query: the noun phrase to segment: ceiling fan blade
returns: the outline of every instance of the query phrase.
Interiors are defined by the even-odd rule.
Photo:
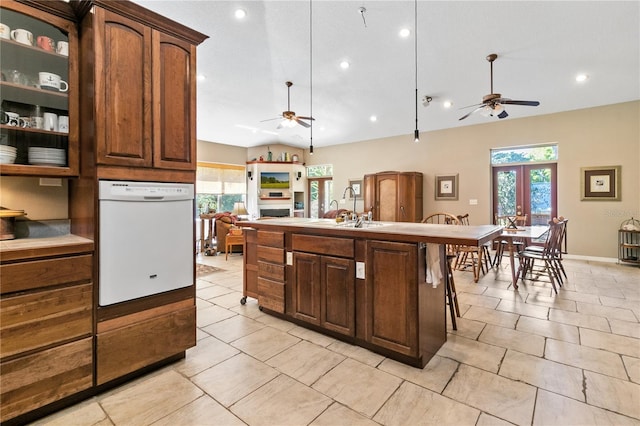
[[[262,122],[264,122],[276,120],[284,118],[281,116],[278,117],[264,120],[259,121]]]
[[[499,114],[496,116],[500,119],[506,118],[508,116],[508,112],[507,114],[506,110],[504,110]]]
[[[459,108],[459,110],[468,108],[473,107],[484,106],[485,104],[486,103],[482,103],[478,104],[475,104],[462,107]]]
[[[306,128],[309,128],[310,126],[311,125],[299,119],[303,117],[297,117],[295,120],[297,123]]]
[[[505,99],[500,103],[505,104],[517,105],[528,106],[537,106],[541,103],[538,101],[531,101],[515,100]]]
[[[315,121],[315,118],[311,117],[299,116],[296,118],[301,119],[307,120],[311,120]]]
[[[459,121],[464,119],[466,118],[472,114],[483,109],[485,106],[484,104],[480,104],[481,106],[475,109],[463,116],[464,117],[459,118]]]

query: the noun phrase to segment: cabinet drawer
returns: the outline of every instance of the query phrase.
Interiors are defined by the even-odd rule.
[[[292,247],[293,251],[300,251],[321,254],[326,254],[334,256],[353,258],[355,253],[355,245],[353,239],[309,235],[297,234],[292,234]]]
[[[93,352],[92,337],[84,339],[46,350],[27,356],[1,363],[2,376],[0,376],[0,383],[2,406],[0,421],[5,421],[91,387],[93,382],[93,371],[92,356]]]
[[[277,264],[285,264],[285,250],[281,248],[277,248],[264,246],[259,245],[257,251],[257,256],[259,260],[270,262]]]
[[[283,283],[270,280],[259,276],[258,279],[258,301],[260,306],[279,313],[284,313],[285,304],[284,299],[285,287]]]
[[[110,329],[108,324],[100,323],[109,330],[97,335],[96,360],[96,384],[100,385],[127,374],[180,353],[196,345],[196,306],[190,306],[178,310],[132,323],[118,328]],[[122,317],[112,321],[119,324],[123,322]],[[145,313],[141,312],[140,316],[145,317]],[[137,314],[133,314],[134,319]]]
[[[92,255],[83,255],[70,257],[24,262],[0,265],[0,273],[2,280],[0,290],[2,294],[68,283],[83,282],[91,281],[92,277]]]
[[[92,284],[86,284],[71,287],[49,290],[9,297],[3,297],[0,301],[0,338],[2,342],[0,349],[0,358],[4,358],[30,350],[41,348],[91,334],[92,330]]]
[[[267,231],[259,230],[258,233],[258,237],[257,241],[259,245],[274,247],[279,248],[284,248],[285,238],[284,233],[282,232]]]
[[[284,282],[285,278],[285,266],[263,261],[258,261],[258,275],[261,277],[270,279],[276,281]]]

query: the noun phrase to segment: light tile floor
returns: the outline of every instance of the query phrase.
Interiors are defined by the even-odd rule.
[[[511,286],[508,262],[473,283],[471,272],[455,272],[462,317],[458,319],[458,331],[449,330],[448,341],[424,369],[417,369],[262,313],[253,299],[242,305],[242,256],[235,254],[225,261],[224,256],[198,257],[198,261],[224,269],[197,280],[198,345],[188,351],[185,359],[36,422],[43,425],[402,425],[640,425],[640,267],[570,260],[564,262],[569,278],[556,297],[548,283],[528,282],[515,291]]]

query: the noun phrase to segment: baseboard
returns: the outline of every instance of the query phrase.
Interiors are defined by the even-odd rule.
[[[618,263],[618,259],[616,258],[601,257],[577,255],[563,254],[563,258],[571,260],[592,261],[598,262],[609,263]]]

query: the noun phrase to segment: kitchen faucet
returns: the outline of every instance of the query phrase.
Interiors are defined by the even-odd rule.
[[[354,202],[353,211],[353,215],[354,213],[357,217],[356,208],[356,193],[353,187],[351,186],[349,186],[344,189],[342,200],[346,199],[346,194],[348,190],[350,190],[353,197]]]
[[[339,210],[339,206],[338,201],[334,199],[333,201],[332,199],[329,205],[329,210],[331,210],[331,207],[334,202],[336,205],[336,210]]]

